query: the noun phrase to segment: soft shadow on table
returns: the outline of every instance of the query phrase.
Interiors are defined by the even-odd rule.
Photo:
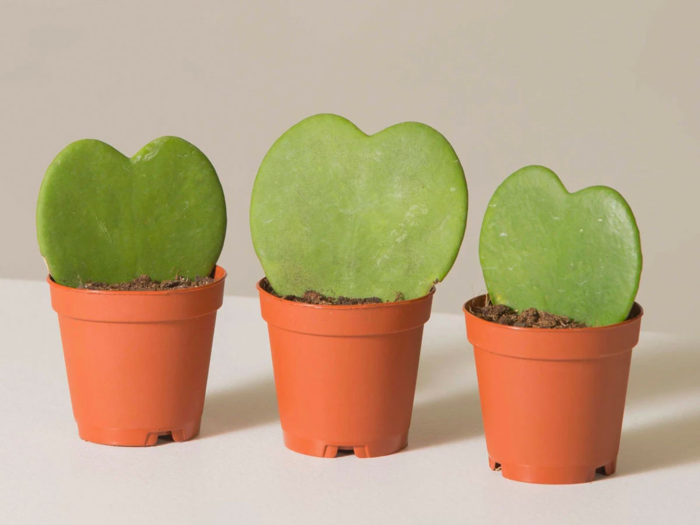
[[[483,433],[478,393],[475,389],[461,388],[455,393],[444,397],[415,403],[409,438],[409,451],[417,449],[465,440]],[[463,385],[474,384],[468,380],[467,375],[475,373],[471,356],[471,347],[465,343],[464,347],[436,352],[421,358],[418,391],[445,381],[455,381],[453,374],[455,370],[464,377]]]
[[[691,464],[700,461],[700,411],[689,417],[667,420],[656,425],[635,429],[631,429],[623,433],[619,459],[619,473],[623,475],[645,472],[687,464]]]
[[[412,450],[438,445],[461,441],[483,434],[483,429],[481,421],[478,393],[464,390],[454,395],[418,404],[414,408],[409,438],[409,446]]]
[[[648,403],[666,398],[677,403],[680,408],[695,405],[700,409],[700,345],[688,343],[683,345],[674,345],[668,348],[658,348],[652,353],[645,354],[644,348],[634,351],[633,355],[626,410],[634,410]],[[623,475],[656,470],[700,461],[700,410],[679,417],[659,420],[651,424],[623,431],[619,459],[619,473]]]
[[[700,344],[689,342],[684,344],[675,343],[666,348],[655,348],[650,353],[643,347],[633,351],[627,400],[629,406],[642,404],[649,399],[656,399],[661,397],[686,396],[694,391],[700,397]]]
[[[202,423],[201,436],[208,437],[240,430],[273,422],[278,420],[278,413],[274,382],[271,377],[256,380],[224,390],[208,393],[206,398]]]
[[[454,380],[456,374],[460,376],[462,383],[466,385],[472,379],[475,385],[475,372],[472,347],[465,342],[463,345],[455,345],[455,347],[443,347],[427,352],[423,352],[420,359],[419,372],[417,386],[417,392],[429,390],[444,385],[446,381]]]

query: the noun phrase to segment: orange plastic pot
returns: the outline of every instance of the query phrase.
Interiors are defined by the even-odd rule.
[[[155,445],[159,436],[171,434],[174,441],[185,441],[196,436],[200,428],[217,310],[222,304],[226,271],[216,266],[214,283],[199,288],[165,291],[93,291],[71,288],[57,284],[49,277],[52,305],[58,316],[74,417],[77,423],[80,437],[87,441],[109,445],[136,446]]]
[[[278,404],[285,445],[293,451],[312,456],[331,458],[336,456],[339,450],[353,450],[357,457],[365,458],[383,456],[397,452],[407,446],[424,325],[430,317],[433,293],[418,299],[400,302],[350,306],[323,306],[298,303],[276,297],[262,289],[258,282],[262,315],[268,326]]]
[[[628,320],[612,326],[560,330],[511,327],[483,320],[469,313],[472,308],[483,306],[486,296],[480,296],[465,304],[467,335],[474,348],[480,399],[490,467],[494,470],[500,468],[504,477],[518,481],[546,484],[566,484],[592,481],[597,472],[609,475],[615,472],[619,446],[632,349],[638,341],[643,310],[636,302]]]

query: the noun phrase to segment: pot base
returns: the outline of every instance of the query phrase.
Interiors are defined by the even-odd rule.
[[[311,456],[327,458],[333,458],[337,456],[339,450],[352,450],[357,458],[371,458],[389,455],[398,452],[406,447],[408,443],[408,435],[407,433],[363,444],[356,445],[338,444],[336,441],[331,443],[319,440],[297,436],[284,431],[284,442],[286,447],[295,452]]]
[[[152,446],[156,444],[160,436],[172,435],[173,441],[180,442],[189,440],[195,437],[199,434],[200,430],[201,419],[199,419],[185,424],[182,428],[170,430],[136,429],[121,429],[94,427],[78,426],[80,438],[86,441],[106,445],[136,447]]]
[[[596,473],[603,474],[607,476],[612,475],[616,469],[616,459],[599,468],[577,467],[543,467],[529,466],[514,464],[503,464],[495,461],[489,456],[489,465],[492,470],[500,470],[504,478],[516,481],[538,484],[573,484],[590,482],[594,480]]]

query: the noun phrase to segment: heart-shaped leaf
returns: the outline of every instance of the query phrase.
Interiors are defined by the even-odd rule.
[[[226,225],[226,212],[223,191],[213,166],[202,152],[190,143],[175,137],[162,137],[151,142],[130,159],[103,142],[89,139],[70,144],[55,159],[46,172],[39,195],[37,210],[37,226],[39,245],[54,280],[61,284],[76,287],[88,281],[111,283],[126,282],[145,274],[156,280],[166,280],[177,276],[193,278],[210,274],[222,250]]]
[[[394,301],[399,293],[406,299],[421,297],[429,292],[434,283],[443,279],[454,263],[465,231],[467,211],[467,188],[462,167],[453,149],[442,135],[428,126],[417,123],[398,124],[369,137],[348,120],[334,115],[322,114],[303,120],[281,136],[268,152],[257,174],[251,202],[251,228],[254,245],[267,277],[275,291],[284,295],[301,295],[309,289],[331,296],[373,297]]]
[[[592,187],[570,194],[553,171],[539,166],[528,166],[516,172],[503,182],[494,194],[485,215],[480,238],[480,261],[489,293],[493,302],[521,310],[532,307],[555,314],[567,316],[592,326],[603,326],[623,321],[630,312],[638,289],[642,265],[642,258],[639,233],[635,219],[629,206],[620,194],[608,187]]]

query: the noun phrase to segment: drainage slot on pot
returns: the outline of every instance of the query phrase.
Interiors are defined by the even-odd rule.
[[[174,442],[174,439],[171,431],[170,431],[159,434],[158,438],[158,442],[162,441],[167,443],[168,442]]]
[[[612,463],[602,466],[596,469],[596,474],[604,475],[605,476],[609,476],[613,474],[615,472],[616,468],[615,462],[612,462]]]
[[[175,441],[171,431],[165,432],[152,432],[147,435],[145,446],[154,446],[156,445]]]

